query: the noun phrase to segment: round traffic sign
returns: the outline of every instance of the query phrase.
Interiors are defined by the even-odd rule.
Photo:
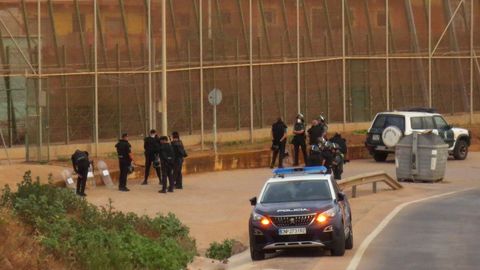
[[[222,100],[222,93],[220,89],[215,88],[209,93],[208,98],[208,100],[210,104],[215,106],[220,104]]]

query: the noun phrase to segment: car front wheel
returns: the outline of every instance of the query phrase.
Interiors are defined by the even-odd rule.
[[[453,155],[456,160],[465,160],[468,154],[468,145],[466,141],[464,140],[458,140],[456,144],[453,153]]]
[[[349,250],[353,248],[353,233],[351,225],[350,226],[349,233],[347,238],[345,242],[345,249],[349,249]]]
[[[345,238],[345,234],[342,228],[342,231],[338,234],[340,234],[336,240],[335,241],[331,249],[330,250],[332,256],[343,256],[345,253],[345,245],[346,243]]]
[[[250,247],[251,260],[252,259],[254,261],[262,260],[265,259],[265,253],[262,251],[255,250],[254,248]]]

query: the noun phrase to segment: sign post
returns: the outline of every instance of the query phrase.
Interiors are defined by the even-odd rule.
[[[222,93],[219,89],[215,88],[209,93],[208,98],[209,102],[213,107],[213,134],[214,138],[213,140],[213,144],[215,155],[217,154],[217,118],[216,107],[221,103],[222,99]]]
[[[0,127],[0,134],[2,142],[5,152],[6,157],[8,161],[9,165],[11,165],[11,161],[9,157],[7,148],[4,138],[2,129]]]

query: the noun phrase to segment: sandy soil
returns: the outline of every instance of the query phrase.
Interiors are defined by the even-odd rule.
[[[7,183],[11,188],[15,188],[17,183],[21,182],[26,171],[31,171],[33,181],[39,177],[41,182],[47,183],[51,173],[54,180],[61,180],[61,173],[65,168],[65,167],[50,165],[39,165],[35,164],[19,163],[21,164],[3,165],[0,166],[0,187],[4,187]]]

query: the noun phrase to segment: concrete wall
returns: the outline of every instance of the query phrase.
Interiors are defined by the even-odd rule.
[[[77,149],[84,149],[88,151],[93,155],[95,152],[95,144],[91,143],[86,143],[82,144],[58,145],[50,145],[50,159],[54,160],[55,159],[68,157]],[[250,136],[248,130],[242,130],[238,131],[219,132],[218,136],[218,140],[220,143],[225,142],[242,141],[249,140]],[[355,130],[369,129],[370,122],[363,122],[361,123],[355,123],[339,124],[337,123],[329,124],[329,132],[351,132]],[[466,126],[470,125],[470,114],[462,114],[464,115],[445,116],[446,120],[450,123],[460,126]],[[112,142],[103,142],[99,143],[98,151],[100,156],[108,155],[116,151],[114,147],[115,142],[111,141]],[[25,147],[8,148],[8,153],[11,159],[16,160],[25,160]],[[181,137],[186,146],[190,146],[199,145],[201,142],[201,135],[190,135]],[[270,129],[268,128],[254,130],[254,140],[263,140],[270,137]],[[133,140],[130,141],[135,152],[143,151],[143,140]],[[205,142],[213,142],[213,135],[210,133],[205,135]],[[6,160],[5,150],[4,152],[2,148],[0,151],[0,160]],[[474,123],[480,122],[480,113],[474,115]]]

